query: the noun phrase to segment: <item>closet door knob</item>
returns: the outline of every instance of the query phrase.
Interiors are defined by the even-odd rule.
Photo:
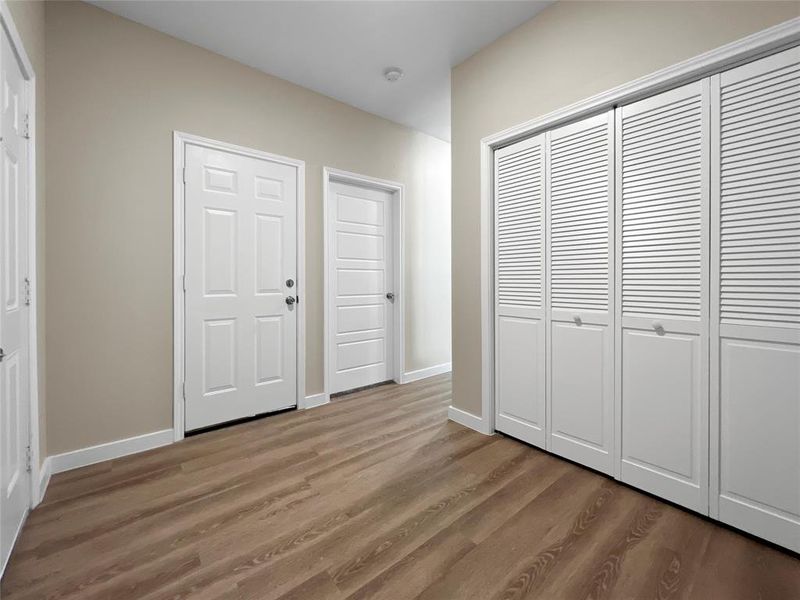
[[[582,324],[582,320],[580,316],[581,315],[576,314],[574,316],[573,314],[573,319],[576,325],[580,326]]]
[[[652,324],[653,328],[658,335],[664,335],[665,331],[664,326],[659,322],[653,322]]]

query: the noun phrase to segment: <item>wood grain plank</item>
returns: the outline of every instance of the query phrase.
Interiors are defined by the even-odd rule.
[[[798,558],[504,436],[484,436],[446,420],[451,397],[449,374],[406,385],[391,385],[355,393],[313,410],[288,412],[187,438],[181,443],[54,476],[44,503],[30,514],[0,586],[3,600],[273,600],[455,600],[511,598],[638,598],[723,600],[800,598],[800,562]]]

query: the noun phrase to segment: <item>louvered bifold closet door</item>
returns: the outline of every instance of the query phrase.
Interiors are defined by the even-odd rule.
[[[549,295],[548,343],[549,355],[547,386],[548,390],[549,449],[553,452],[606,473],[613,474],[613,410],[613,271],[613,158],[614,112],[609,112],[548,132],[547,207],[547,275]]]
[[[725,522],[800,552],[800,48],[794,48],[713,77],[713,187],[714,201],[712,237],[714,242],[713,313],[712,356],[712,510]]]
[[[540,135],[499,150],[495,154],[495,282],[496,298],[495,315],[496,429],[540,447],[545,447],[545,356],[544,235],[545,167],[544,136]]]
[[[618,361],[618,401],[621,414],[621,454],[620,477],[624,481],[699,512],[708,513],[708,294],[710,279],[708,267],[709,211],[709,80],[700,81],[621,108],[617,112],[617,219]]]

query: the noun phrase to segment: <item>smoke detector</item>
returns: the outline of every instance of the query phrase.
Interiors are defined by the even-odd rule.
[[[398,67],[388,67],[384,70],[383,74],[386,80],[390,82],[395,82],[402,78],[404,74],[403,70]]]

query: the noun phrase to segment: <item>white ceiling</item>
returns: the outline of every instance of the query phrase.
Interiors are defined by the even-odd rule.
[[[449,141],[450,137],[450,69],[483,47],[530,18],[551,2],[526,0],[354,1],[274,1],[246,2],[235,0],[201,1],[172,1],[101,0],[91,2],[104,9],[364,110]],[[381,74],[387,66],[400,66],[406,73],[397,83],[388,83]]]

